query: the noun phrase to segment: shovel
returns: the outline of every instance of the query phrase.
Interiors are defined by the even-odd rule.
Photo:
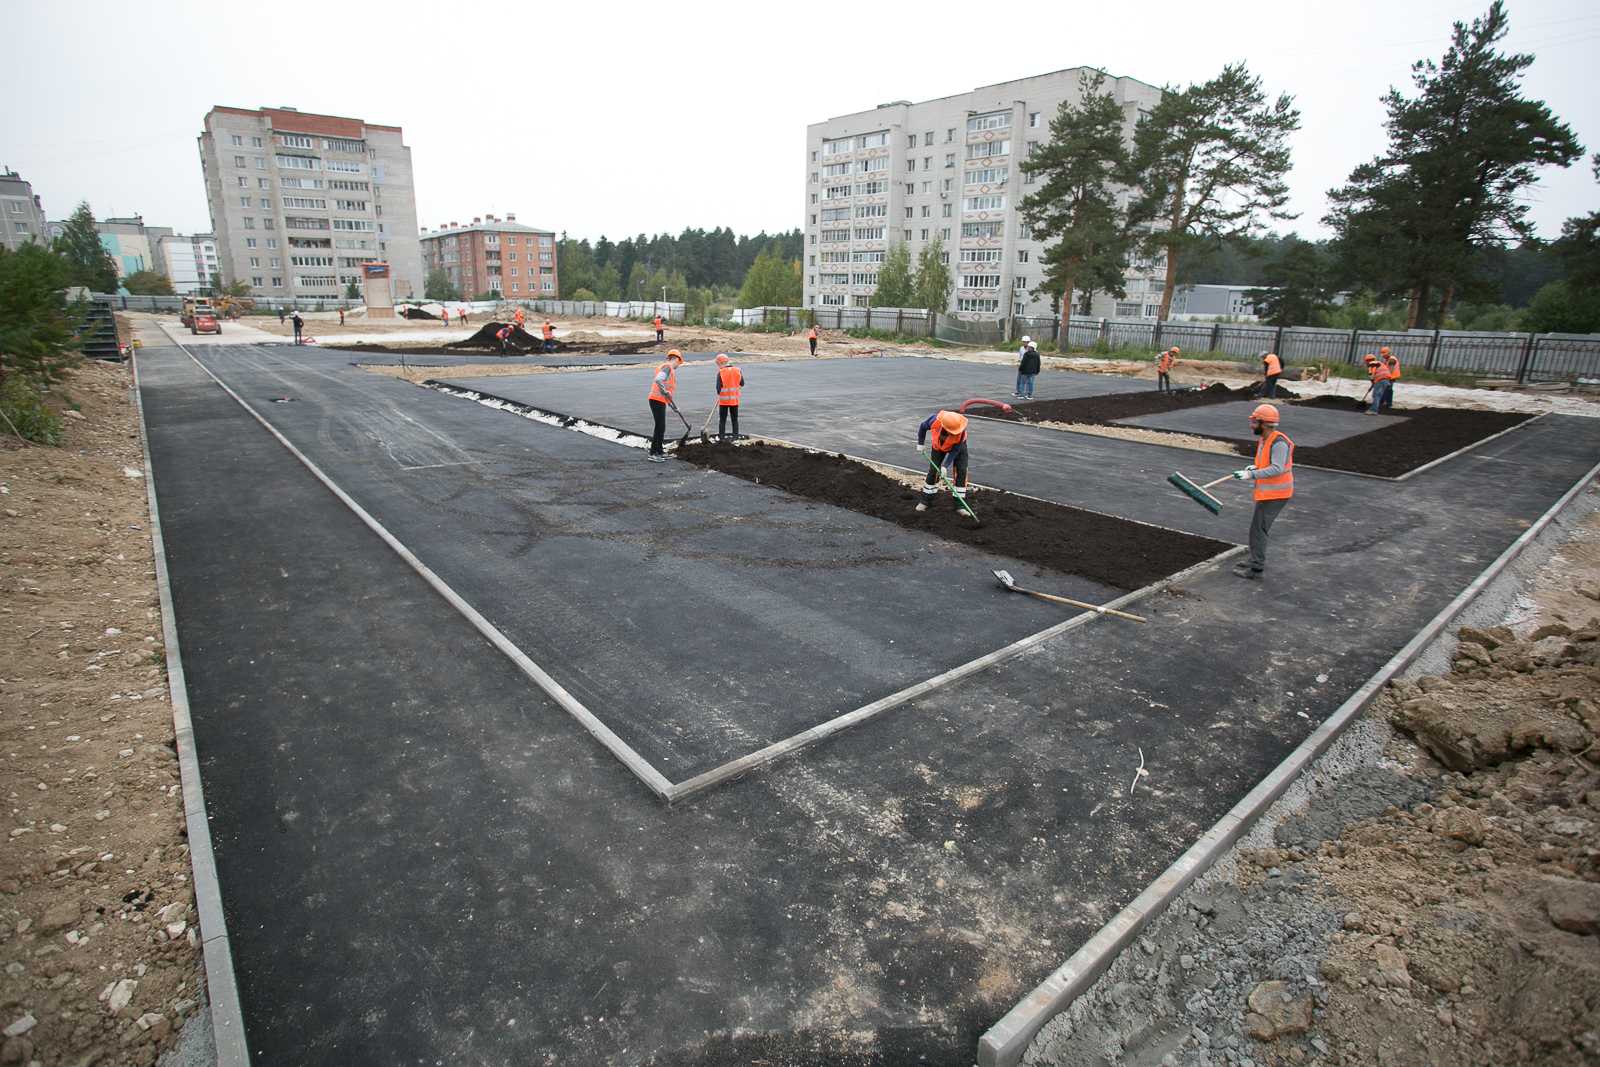
[[[932,469],[937,471],[941,479],[951,492],[962,511],[978,525],[983,525],[975,513],[966,502],[963,494],[957,494],[955,485],[942,467],[935,463],[928,451],[922,449],[921,453]]]
[[[717,407],[712,407],[702,425],[699,436],[702,443],[708,445],[711,443],[707,430],[712,417],[717,412]]]
[[[1004,587],[1011,591],[1033,596],[1045,600],[1059,603],[1105,615],[1111,615],[1141,623],[1148,621],[1144,617],[1110,608],[1055,595],[1024,589],[1016,584],[1010,574],[1004,570],[996,570],[992,572]]]
[[[683,415],[681,411],[673,400],[669,399],[669,405],[678,416],[683,423],[685,428],[685,433],[677,443],[680,448],[686,445],[692,429]]]

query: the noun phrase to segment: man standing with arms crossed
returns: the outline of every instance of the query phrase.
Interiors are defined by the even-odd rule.
[[[1234,571],[1237,576],[1250,580],[1261,580],[1265,567],[1267,543],[1271,526],[1294,494],[1292,440],[1279,429],[1279,413],[1276,405],[1261,403],[1249,415],[1250,428],[1259,439],[1254,463],[1249,467],[1233,472],[1233,478],[1251,481],[1255,506],[1250,527],[1248,560],[1235,565]]]

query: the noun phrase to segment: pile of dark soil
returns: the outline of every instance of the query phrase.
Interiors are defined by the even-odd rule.
[[[1534,417],[1526,413],[1496,412],[1464,409],[1420,408],[1396,410],[1407,420],[1321,447],[1296,447],[1295,463],[1386,477],[1396,477]],[[1307,406],[1357,411],[1362,407],[1353,397],[1320,397],[1302,402]]]
[[[1050,421],[1068,423],[1111,424],[1118,420],[1214,404],[1251,399],[1251,387],[1232,389],[1218,383],[1199,389],[1160,391],[1154,390],[1013,404],[1013,413],[1010,417],[997,413],[994,417],[1033,422]],[[1280,386],[1278,400],[1292,400],[1298,396]]]
[[[490,350],[498,352],[501,346],[497,332],[508,323],[496,321],[489,321],[468,338],[445,345],[449,349],[469,348]],[[542,345],[542,341],[518,326],[513,325],[509,340],[512,347],[523,352]]]
[[[401,313],[405,318],[413,320],[422,320],[439,321],[439,317],[422,309],[423,308],[412,306],[407,306],[402,309]]]
[[[1222,542],[997,491],[976,493],[971,501],[983,524],[979,527],[957,513],[948,494],[941,494],[927,512],[914,511],[921,493],[858,462],[841,456],[761,443],[742,445],[693,443],[677,450],[678,458],[697,465],[895,523],[903,527],[1124,590],[1137,589],[1214,556],[1230,547]]]
[[[349,343],[321,346],[326,349],[410,357],[425,356],[463,356],[479,354],[498,357],[502,354],[497,340],[487,349],[464,350],[455,344],[440,346],[387,345],[375,343]],[[556,341],[554,354],[579,355],[619,355],[634,354],[651,348],[655,342],[583,342],[579,343]],[[539,356],[546,355],[539,347],[532,350],[517,350],[510,354]]]

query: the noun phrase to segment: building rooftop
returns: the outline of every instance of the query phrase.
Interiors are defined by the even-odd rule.
[[[367,128],[401,133],[401,127],[367,122],[363,119],[306,112],[290,107],[248,109],[214,104],[212,111],[266,118],[274,130],[356,140],[362,139]]]
[[[453,221],[447,224],[442,224],[437,230],[429,232],[426,227],[422,228],[421,235],[424,240],[447,235],[476,231],[524,233],[553,235],[554,231],[530,226],[516,222],[516,215],[510,212],[503,220],[491,214],[480,217],[474,217],[470,224],[461,224]]]

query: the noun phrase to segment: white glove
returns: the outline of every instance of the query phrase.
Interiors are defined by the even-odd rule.
[[[1232,472],[1232,477],[1236,479],[1245,480],[1251,479],[1253,475],[1253,468],[1246,468]]]

